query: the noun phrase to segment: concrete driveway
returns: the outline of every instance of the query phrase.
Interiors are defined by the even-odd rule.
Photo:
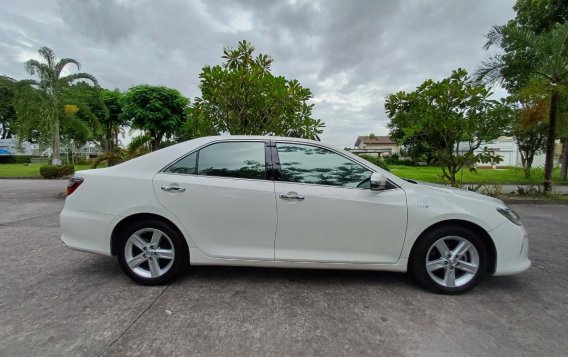
[[[422,290],[404,274],[370,272],[203,267],[192,268],[188,274],[169,286],[147,287],[134,284],[120,270],[114,259],[66,250],[59,241],[58,216],[64,201],[56,196],[64,190],[65,181],[19,180],[0,180],[0,356],[51,356],[74,355],[101,356],[146,355],[162,356],[213,355],[463,355],[514,355],[519,356],[564,355],[568,349],[568,239],[568,205],[517,205],[512,207],[521,214],[530,232],[532,268],[523,274],[512,277],[488,278],[472,292],[458,296],[439,296]]]

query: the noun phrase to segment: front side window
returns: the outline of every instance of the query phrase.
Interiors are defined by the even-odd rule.
[[[200,175],[243,178],[250,179],[266,179],[265,154],[265,146],[264,142],[225,142],[210,145],[200,150],[198,157],[197,173]]]
[[[305,183],[337,186],[357,188],[370,188],[370,179],[372,172],[366,168],[344,157],[324,148],[308,145],[296,144],[278,143],[277,147],[283,180],[291,182]]]

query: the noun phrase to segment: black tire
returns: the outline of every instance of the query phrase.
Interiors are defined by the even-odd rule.
[[[431,291],[437,293],[450,295],[463,293],[470,290],[476,286],[486,271],[488,260],[488,255],[481,236],[466,227],[455,225],[449,225],[436,228],[423,236],[416,242],[409,261],[409,271],[413,276],[422,286]],[[445,260],[443,256],[438,257],[435,255],[440,253],[437,248],[431,249],[436,242],[443,238],[446,238],[447,247],[452,250],[451,244],[454,242],[459,245],[459,240],[448,237],[456,237],[466,240],[474,246],[477,253],[478,261],[478,268],[476,274],[466,273],[460,270],[462,267],[441,268],[432,273],[435,275],[443,275],[439,278],[444,283],[445,272],[449,269],[455,270],[454,271],[457,286],[458,280],[458,274],[467,275],[464,279],[464,284],[455,287],[445,286],[435,280],[430,275],[426,266],[427,261],[439,259]],[[472,259],[473,250],[465,253],[465,259]],[[456,264],[454,259],[451,263]]]
[[[137,222],[132,224],[121,232],[119,238],[116,251],[119,264],[128,277],[139,284],[148,285],[159,285],[168,283],[174,280],[178,275],[186,270],[189,264],[189,254],[187,246],[184,239],[179,232],[168,224],[159,220],[151,219]],[[159,246],[155,249],[169,249],[169,246],[173,246],[172,252],[173,260],[170,265],[170,259],[165,259],[157,258],[156,263],[164,266],[165,272],[161,275],[156,277],[142,276],[135,270],[142,272],[147,267],[150,274],[149,258],[133,270],[127,262],[127,253],[126,248],[128,240],[133,234],[144,230],[150,230],[140,234],[142,239],[150,241],[152,230],[162,232],[166,236],[161,236]],[[128,248],[133,250],[138,249],[140,253],[146,253],[136,247],[133,248],[131,243]]]

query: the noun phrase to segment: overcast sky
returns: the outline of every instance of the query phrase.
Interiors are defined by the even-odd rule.
[[[250,40],[258,51],[273,56],[273,74],[296,80],[313,91],[314,116],[327,123],[322,140],[340,146],[352,146],[357,136],[373,132],[378,135],[387,135],[384,101],[385,95],[401,90],[411,90],[428,78],[440,79],[449,75],[453,69],[460,67],[472,72],[487,54],[482,48],[485,33],[495,24],[502,24],[514,16],[512,8],[514,0],[367,0],[322,0],[318,1],[284,0],[279,1],[189,0],[59,0],[0,0],[0,73],[19,79],[27,78],[22,62],[37,57],[38,47],[49,46],[60,57],[71,57],[80,61],[83,70],[96,76],[103,87],[125,90],[134,85],[145,83],[173,87],[192,99],[200,95],[198,75],[204,65],[220,64],[223,46],[235,46],[239,40]]]

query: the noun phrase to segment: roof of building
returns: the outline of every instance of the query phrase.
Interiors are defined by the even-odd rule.
[[[357,147],[361,145],[362,144],[380,144],[390,145],[397,144],[388,136],[375,136],[371,137],[367,136],[359,136],[356,141],[355,143],[355,147]]]

